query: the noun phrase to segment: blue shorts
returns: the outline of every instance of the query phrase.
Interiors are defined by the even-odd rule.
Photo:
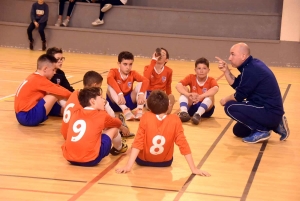
[[[198,102],[197,104],[191,106],[188,110],[189,115],[192,116],[196,113],[201,103],[202,102]],[[207,118],[211,117],[214,112],[215,106],[213,106],[210,110],[205,112],[201,117]]]
[[[167,167],[171,166],[171,165],[173,161],[173,156],[172,159],[168,161],[158,162],[152,162],[141,160],[141,159],[137,157],[136,159],[136,163],[141,166],[145,166],[160,167]]]
[[[147,92],[146,90],[146,99],[147,99],[152,91],[148,90]]]
[[[111,149],[112,143],[110,137],[106,134],[103,133],[101,136],[101,146],[99,151],[99,155],[94,160],[87,162],[79,162],[69,161],[72,165],[83,166],[89,167],[94,166],[95,166],[105,157],[109,154]]]
[[[44,98],[43,100],[42,98],[33,108],[26,112],[20,111],[22,112],[16,113],[16,117],[19,123],[24,126],[37,126],[41,123],[48,119],[48,118],[46,114],[46,110],[44,106],[45,102]]]
[[[56,102],[53,106],[51,110],[48,115],[51,116],[61,116],[61,109],[62,107]]]
[[[131,98],[131,93],[128,94],[124,96],[124,97],[126,101],[126,106],[132,110],[136,108],[137,107],[137,103],[133,103],[132,99]],[[108,96],[109,95],[106,95],[106,99],[109,103],[109,104],[114,112],[122,112],[122,110],[116,103],[112,102]]]

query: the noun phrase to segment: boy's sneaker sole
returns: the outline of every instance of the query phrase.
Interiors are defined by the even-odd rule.
[[[282,136],[280,137],[280,141],[284,141],[289,137],[289,133],[290,133],[287,121],[287,119],[284,115],[282,118],[283,126],[286,131],[286,136]]]
[[[110,155],[111,154],[115,156],[121,154],[121,153],[125,153],[126,152],[128,148],[127,144],[126,144],[122,142],[122,146],[121,150],[117,150],[116,148],[112,147],[110,151]]]

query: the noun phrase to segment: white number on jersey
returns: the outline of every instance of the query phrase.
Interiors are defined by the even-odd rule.
[[[63,121],[66,123],[68,123],[71,117],[71,111],[69,109],[74,107],[76,105],[74,103],[70,103],[65,107],[63,117]]]
[[[17,97],[21,89],[28,81],[29,80],[24,80],[23,82],[19,87],[17,91],[16,95]]]
[[[150,151],[150,153],[154,155],[158,155],[162,153],[163,153],[164,149],[163,145],[164,145],[166,141],[164,137],[165,136],[160,135],[156,135],[152,140],[153,146],[151,146]],[[159,140],[160,142],[158,145]]]
[[[76,133],[80,133],[76,136],[72,136],[71,140],[72,142],[76,142],[80,140],[83,136],[85,134],[86,128],[86,122],[83,120],[77,120],[73,125],[73,132]]]

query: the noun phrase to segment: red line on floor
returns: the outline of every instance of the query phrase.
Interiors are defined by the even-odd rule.
[[[125,154],[122,155],[110,165],[105,169],[101,172],[94,178],[90,181],[81,189],[69,199],[69,201],[73,201],[76,200],[82,195],[98,181],[110,171],[116,166]]]
[[[42,193],[55,194],[70,195],[75,195],[72,193],[56,192],[46,191],[37,190],[25,189],[10,188],[6,188],[0,187],[0,190],[5,190],[20,191],[31,192],[38,193]]]

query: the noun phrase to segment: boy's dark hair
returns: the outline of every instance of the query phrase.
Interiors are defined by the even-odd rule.
[[[195,61],[195,68],[196,68],[198,64],[205,64],[209,69],[209,62],[206,58],[202,57],[198,59]]]
[[[86,72],[83,78],[83,83],[84,87],[91,87],[94,83],[98,84],[102,83],[103,79],[103,78],[98,72],[94,71],[89,71],[87,72]]]
[[[169,59],[169,55],[168,51],[164,48],[160,48],[166,52],[166,58]]]
[[[155,90],[151,92],[147,100],[147,105],[151,112],[158,115],[159,114],[166,113],[168,109],[169,105],[169,99],[166,93],[161,90]]]
[[[46,54],[44,54],[40,56],[37,61],[37,69],[41,69],[45,64],[46,63],[50,64],[57,63],[57,59],[54,56]]]
[[[53,48],[48,48],[46,52],[46,54],[48,54],[53,56],[58,53],[61,53],[62,55],[63,51],[62,48],[52,47]]]
[[[134,55],[130,52],[127,51],[123,51],[119,53],[118,58],[118,62],[120,63],[124,60],[134,60]]]
[[[91,106],[90,102],[89,102],[92,98],[96,99],[96,97],[101,95],[102,93],[102,89],[98,87],[92,87],[88,88],[85,88],[81,90],[80,91],[78,97],[80,104],[83,108],[86,107]]]

